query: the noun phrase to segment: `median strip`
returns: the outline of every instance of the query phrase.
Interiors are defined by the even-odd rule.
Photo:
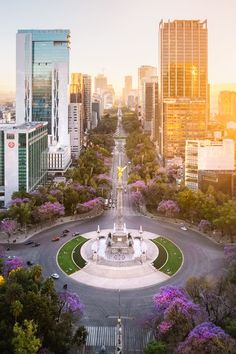
[[[80,254],[80,250],[82,246],[88,239],[85,238],[81,236],[79,236],[74,238],[62,246],[59,251],[57,257],[58,264],[63,271],[68,275],[69,275],[77,271],[82,268],[83,268],[86,263],[84,259],[82,258]],[[79,256],[75,257],[74,259],[74,255],[78,253],[79,251]],[[77,258],[78,262],[76,260]]]
[[[166,274],[171,276],[175,274],[180,268],[183,262],[183,256],[181,251],[173,242],[166,238],[162,237],[159,237],[151,241],[155,243],[159,250],[159,254],[157,258],[155,260],[153,264],[156,268]]]

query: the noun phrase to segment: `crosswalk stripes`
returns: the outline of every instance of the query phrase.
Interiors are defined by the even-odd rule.
[[[87,336],[86,346],[95,346],[93,347],[101,346],[104,344],[111,347],[115,347],[115,331],[116,327],[114,326],[100,326],[96,327],[92,326],[87,326],[86,328],[88,332],[88,338]]]
[[[97,354],[103,345],[105,345],[107,354],[115,353],[116,343],[116,326],[87,326],[88,336],[86,342],[86,347],[85,354]],[[153,339],[153,335],[150,331],[140,328],[136,328],[129,326],[123,326],[123,354],[134,354],[143,353],[144,349],[149,341]]]

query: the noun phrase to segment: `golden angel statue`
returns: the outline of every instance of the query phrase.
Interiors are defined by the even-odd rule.
[[[118,166],[117,168],[117,172],[119,180],[121,181],[123,175],[123,171],[125,170],[127,166],[121,167],[123,166]]]

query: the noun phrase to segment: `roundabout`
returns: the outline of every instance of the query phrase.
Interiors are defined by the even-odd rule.
[[[126,256],[121,253],[115,254],[111,262],[107,262],[103,259],[99,260],[94,260],[92,254],[92,245],[99,240],[96,232],[88,232],[69,241],[60,248],[57,254],[57,261],[60,268],[64,272],[72,279],[80,283],[90,286],[106,289],[115,289],[126,290],[142,288],[153,286],[167,280],[181,268],[183,261],[182,253],[174,243],[167,239],[148,232],[142,233],[142,239],[146,246],[147,250],[147,256],[145,261],[136,260],[131,263],[126,261]],[[113,230],[105,229],[100,232],[101,235],[106,235]],[[138,238],[139,234],[136,230],[131,229],[129,232]],[[176,265],[170,273],[170,270],[172,261]],[[163,243],[167,243],[168,247],[162,247]],[[174,254],[170,252],[173,248]],[[100,236],[100,240],[105,237]],[[163,256],[163,249],[165,253]]]

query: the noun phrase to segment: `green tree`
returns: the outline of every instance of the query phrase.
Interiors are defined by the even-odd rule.
[[[37,325],[35,324],[33,320],[24,320],[23,324],[22,326],[17,323],[16,322],[13,328],[14,337],[12,340],[12,342],[15,354],[36,354],[41,345],[41,343],[40,339],[36,337],[37,331]]]
[[[222,206],[218,206],[217,211],[219,216],[213,220],[213,224],[222,231],[222,236],[225,234],[229,235],[232,243],[234,242],[234,238],[233,237],[236,233],[236,202],[231,200],[225,202]]]
[[[150,341],[144,351],[145,354],[163,354],[167,353],[167,348],[166,344],[162,341]]]
[[[15,319],[15,322],[17,322],[17,320],[20,314],[22,313],[23,307],[22,303],[18,300],[15,300],[11,305],[11,307],[12,313]]]

